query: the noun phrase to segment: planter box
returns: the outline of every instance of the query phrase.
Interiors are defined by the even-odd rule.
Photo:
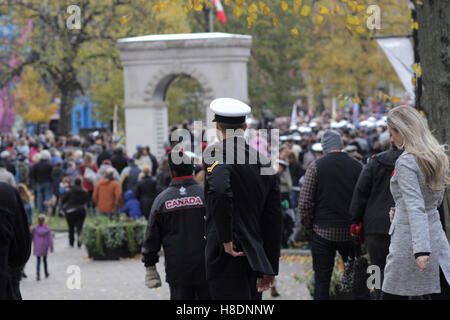
[[[100,219],[94,223],[87,223],[83,229],[82,241],[85,246],[88,253],[88,257],[94,260],[118,260],[122,258],[129,258],[134,257],[141,252],[141,248],[144,238],[145,230],[147,225],[142,221],[129,221],[124,218],[117,221],[112,221],[105,219]]]
[[[102,255],[96,252],[91,252],[87,249],[89,258],[95,260],[118,260],[122,258],[130,258],[134,257],[138,254],[140,253],[140,248],[134,252],[130,252],[125,246],[124,248],[115,248],[117,249],[104,248],[104,251],[105,255]]]

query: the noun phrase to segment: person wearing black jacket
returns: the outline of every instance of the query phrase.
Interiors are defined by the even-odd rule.
[[[157,181],[151,175],[151,171],[149,167],[145,166],[142,173],[143,174],[142,178],[138,182],[136,188],[136,198],[139,202],[141,206],[141,210],[144,217],[148,219],[154,200],[158,194]]]
[[[156,264],[159,260],[159,252],[162,244],[164,250],[166,279],[170,288],[170,300],[209,300],[210,296],[205,273],[205,203],[203,186],[196,182],[193,177],[193,159],[181,152],[177,154],[181,162],[172,161],[177,155],[172,152],[169,156],[169,163],[173,178],[168,188],[157,196],[153,204],[142,249],[142,260],[146,268],[146,276],[145,283],[148,288],[157,288],[161,286],[161,280],[156,269]]]
[[[158,167],[158,162],[156,158],[150,151],[150,147],[148,146],[144,147],[146,148],[147,153],[149,156],[151,160],[152,164],[151,169],[152,167],[152,170],[151,175],[154,176],[156,175]]]
[[[273,288],[275,277],[278,273],[281,242],[281,231],[282,218],[280,202],[280,191],[276,179],[276,172],[270,166],[270,161],[246,143],[243,133],[246,129],[245,117],[251,110],[249,106],[238,100],[226,98],[221,98],[213,101],[210,106],[211,111],[215,113],[216,129],[226,138],[219,144],[211,146],[204,151],[206,172],[205,185],[205,196],[207,203],[206,232],[206,273],[212,297],[216,300],[232,299],[245,300],[261,300],[263,291]]]
[[[113,154],[111,160],[112,166],[116,169],[119,174],[121,174],[122,170],[129,165],[126,157],[123,154],[123,150],[120,146],[113,151]]]
[[[27,218],[21,198],[17,190],[6,183],[0,182],[0,300],[22,300],[21,296],[19,284],[23,268],[31,255],[31,237],[28,225]]]
[[[383,272],[389,251],[390,237],[388,233],[390,227],[389,214],[390,208],[396,206],[390,191],[390,181],[397,158],[401,155],[403,151],[395,149],[391,149],[374,156],[368,160],[361,173],[355,187],[350,207],[350,213],[352,217],[352,233],[359,237],[361,241],[365,241],[368,249],[372,265],[376,265],[380,268],[381,274],[381,282],[383,279]],[[376,289],[376,295],[377,299],[381,299],[381,290]]]
[[[53,193],[56,197],[56,203],[57,203],[53,208],[52,213],[53,217],[56,213],[56,209],[58,208],[58,205],[60,197],[59,189],[59,185],[63,178],[64,174],[62,167],[62,163],[59,161],[57,162],[56,162],[52,170],[51,176],[52,178]]]
[[[52,179],[52,170],[53,170],[51,162],[50,163],[51,157],[50,152],[44,149],[41,153],[41,158],[39,162],[34,165],[30,173],[35,186],[37,199],[37,211],[43,213],[47,213],[47,206],[43,203],[47,201],[51,198],[53,192]]]
[[[74,245],[74,240],[75,228],[77,233],[77,242],[78,248],[81,248],[81,244],[80,237],[86,215],[86,211],[85,207],[89,199],[89,195],[87,191],[82,187],[82,179],[78,177],[75,178],[73,187],[68,191],[62,195],[61,201],[64,209],[65,214],[69,229],[69,244],[72,248]]]
[[[108,153],[108,146],[105,144],[103,144],[102,147],[102,151],[98,156],[96,161],[98,169],[100,167],[104,160],[111,160],[111,155],[109,151]]]

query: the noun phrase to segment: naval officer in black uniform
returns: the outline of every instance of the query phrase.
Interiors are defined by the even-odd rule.
[[[223,137],[221,142],[205,149],[204,156],[206,170],[205,185],[205,197],[207,205],[206,232],[206,274],[212,298],[218,300],[230,299],[247,300],[261,300],[262,292],[273,287],[275,277],[278,273],[281,236],[281,218],[280,193],[276,179],[276,173],[270,165],[270,161],[247,144],[243,135],[247,127],[245,120],[251,110],[249,106],[235,99],[222,98],[212,101],[210,108],[215,115],[216,128]]]

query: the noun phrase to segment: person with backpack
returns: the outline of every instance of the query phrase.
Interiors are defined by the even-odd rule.
[[[121,180],[120,178],[122,188],[122,192],[125,196],[126,191],[131,190],[135,193],[137,182],[138,182],[139,174],[141,173],[141,169],[137,164],[136,166],[134,158],[130,158],[129,160],[128,158],[128,167],[124,168],[121,175]]]

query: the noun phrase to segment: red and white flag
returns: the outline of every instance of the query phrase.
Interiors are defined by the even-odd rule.
[[[220,0],[213,0],[213,4],[216,6],[217,14],[218,19],[223,23],[221,24],[225,24],[227,19],[222,5]]]

